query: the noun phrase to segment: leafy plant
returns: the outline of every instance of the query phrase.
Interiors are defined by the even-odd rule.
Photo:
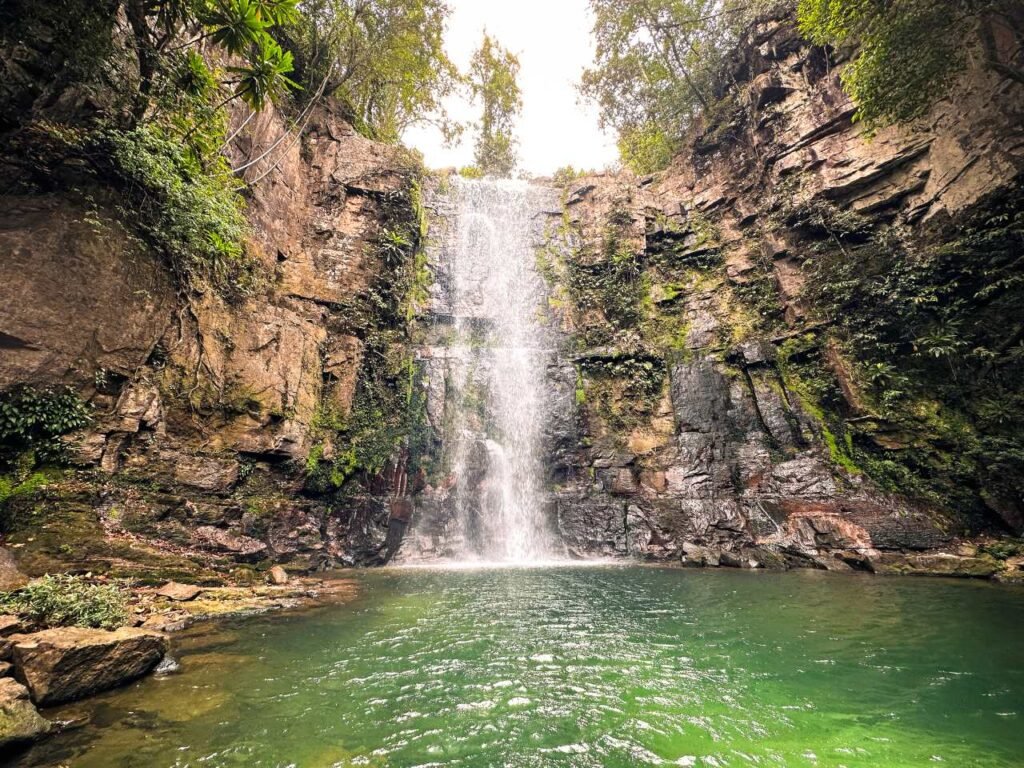
[[[474,155],[475,166],[484,174],[505,177],[510,176],[516,166],[515,139],[513,133],[513,125],[515,118],[522,109],[521,91],[517,81],[520,65],[517,57],[505,49],[495,40],[485,32],[480,46],[472,57],[468,79],[473,96],[481,102],[482,113]]]
[[[225,294],[245,295],[254,291],[259,281],[259,265],[245,253],[242,243],[246,230],[243,202],[237,191],[237,183],[226,161],[219,156],[204,162],[159,125],[144,125],[129,131],[109,127],[89,137],[83,151],[106,174],[117,180],[126,193],[128,202],[123,212],[144,237],[166,254],[176,275],[184,286],[195,289],[207,284]]]
[[[952,84],[966,67],[971,46],[966,42],[972,35],[981,44],[983,65],[1018,84],[1024,84],[1024,71],[1018,58],[1023,37],[1020,6],[1010,0],[901,0],[897,2],[838,2],[834,0],[800,0],[798,10],[801,31],[816,44],[847,47],[853,50],[853,59],[842,74],[844,87],[858,106],[857,118],[873,127],[896,122],[906,122],[921,116],[933,103],[947,94]],[[1016,40],[1016,51],[1008,56],[1001,54],[995,41],[998,34],[1005,34]]]
[[[117,584],[94,584],[79,575],[45,575],[16,591],[0,594],[0,611],[22,615],[50,627],[71,626],[113,629],[124,625],[129,618],[127,590]]]
[[[28,454],[30,464],[60,461],[65,458],[65,447],[60,437],[87,426],[91,420],[91,410],[72,389],[38,389],[28,386],[20,386],[0,395],[0,466],[13,467]]]

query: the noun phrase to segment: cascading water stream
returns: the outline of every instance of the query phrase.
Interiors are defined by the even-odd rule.
[[[543,429],[549,406],[544,375],[551,353],[541,318],[546,299],[546,287],[536,268],[534,248],[542,234],[542,213],[552,208],[552,190],[523,182],[453,178],[445,195],[448,225],[435,257],[439,285],[433,312],[445,334],[428,356],[444,363],[427,369],[436,393],[443,379],[443,450],[447,472],[447,488],[439,504],[444,510],[434,516],[434,544],[419,549],[420,558],[528,563],[554,559],[559,553],[551,535],[544,504]],[[418,521],[410,538],[425,542],[423,519]]]

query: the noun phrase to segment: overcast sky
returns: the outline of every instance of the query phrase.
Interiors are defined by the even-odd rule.
[[[546,175],[565,165],[598,170],[616,161],[617,155],[613,140],[598,130],[596,112],[591,105],[581,106],[575,86],[583,69],[593,61],[590,36],[591,22],[586,0],[448,0],[452,10],[447,31],[447,51],[456,65],[465,72],[485,29],[519,57],[521,68],[519,80],[523,95],[524,108],[517,125],[520,167],[533,175]],[[438,131],[427,127],[417,127],[405,133],[405,142],[423,152],[427,165],[433,168],[472,165],[473,134],[468,131],[459,147],[445,148]],[[459,99],[451,99],[447,106],[452,116],[459,120],[476,120],[478,110]]]

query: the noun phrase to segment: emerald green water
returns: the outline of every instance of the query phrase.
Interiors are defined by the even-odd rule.
[[[479,570],[392,570],[357,574],[361,595],[349,604],[306,614],[248,620],[219,633],[179,641],[183,673],[149,680],[78,706],[93,713],[93,724],[35,749],[16,764],[94,767],[345,766],[846,766],[1022,766],[1024,758],[1024,591],[985,583],[804,573],[701,572],[632,567]]]

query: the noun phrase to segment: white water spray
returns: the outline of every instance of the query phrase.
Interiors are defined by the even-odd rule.
[[[435,540],[428,549],[447,559],[529,564],[553,559],[560,555],[552,540],[544,506],[543,428],[549,409],[544,375],[550,355],[542,323],[547,288],[536,268],[535,247],[542,237],[544,212],[555,207],[554,191],[523,182],[486,180],[468,181],[455,177],[445,197],[448,230],[439,246],[437,264],[439,291],[434,310],[448,335],[430,351],[433,360],[444,360],[427,374],[435,380],[443,376],[444,424],[443,449],[447,459],[448,486],[433,522]],[[411,538],[425,541],[422,522]]]

